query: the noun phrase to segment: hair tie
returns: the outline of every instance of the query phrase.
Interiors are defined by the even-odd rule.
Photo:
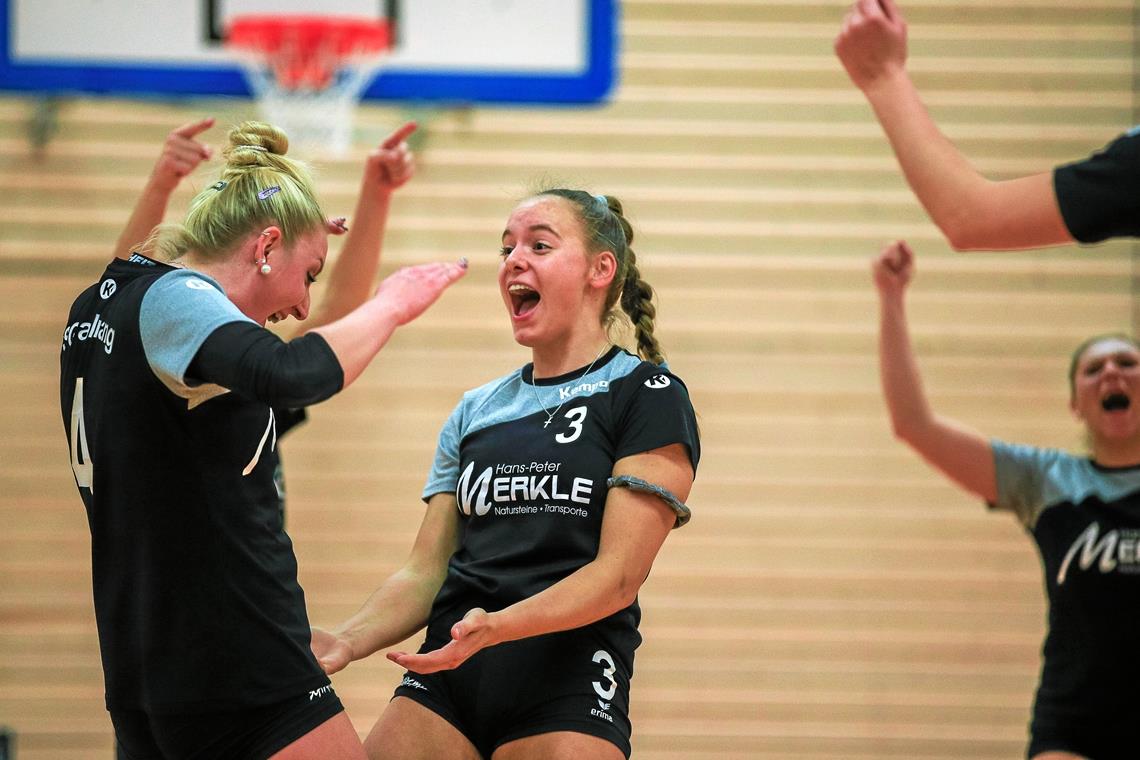
[[[235,149],[251,149],[267,153],[269,152],[268,149],[262,146],[246,144],[235,146]]]
[[[598,194],[593,196],[604,208],[609,209],[609,203],[607,199],[604,195]]]

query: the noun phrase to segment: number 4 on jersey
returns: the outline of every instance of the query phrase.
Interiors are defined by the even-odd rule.
[[[91,459],[87,442],[83,410],[83,377],[78,377],[76,381],[71,412],[70,435],[70,442],[71,464],[78,486],[89,488],[93,493],[93,463]]]

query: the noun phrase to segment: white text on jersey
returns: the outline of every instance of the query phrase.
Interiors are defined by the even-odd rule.
[[[107,355],[112,354],[115,331],[111,325],[101,319],[100,315],[96,314],[92,322],[75,322],[68,326],[63,333],[62,350],[66,350],[72,345],[73,341],[82,341],[93,339],[101,341],[104,345],[104,350]]]

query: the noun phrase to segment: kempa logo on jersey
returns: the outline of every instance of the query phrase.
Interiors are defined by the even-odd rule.
[[[72,345],[73,341],[84,341],[91,339],[101,341],[104,345],[105,354],[112,354],[115,331],[109,324],[101,319],[100,315],[96,314],[92,322],[77,322],[70,325],[64,330],[61,350],[66,350]]]
[[[600,381],[589,383],[583,383],[569,388],[563,387],[559,388],[559,400],[564,401],[580,393],[593,393],[600,390],[608,392],[609,384],[608,380],[598,380]]]
[[[467,515],[485,516],[494,506],[496,515],[533,514],[544,512],[587,516],[584,509],[559,505],[502,507],[496,505],[528,503],[545,499],[589,505],[595,481],[575,476],[567,488],[565,479],[560,479],[561,475],[556,474],[562,463],[548,462],[532,462],[528,464],[499,464],[484,468],[478,476],[472,478],[476,462],[471,462],[463,471],[457,483],[456,494],[461,511]]]
[[[1088,570],[1099,558],[1098,569],[1103,574],[1118,570],[1123,573],[1140,573],[1140,530],[1130,529],[1108,531],[1097,541],[1100,528],[1098,523],[1093,522],[1076,538],[1064,558],[1057,575],[1057,583],[1061,586],[1065,581],[1068,570],[1074,558],[1080,553],[1079,566],[1081,570]]]
[[[117,290],[117,285],[115,280],[108,278],[101,283],[99,294],[102,299],[105,300],[109,299]]]

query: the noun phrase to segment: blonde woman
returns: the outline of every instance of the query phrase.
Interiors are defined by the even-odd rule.
[[[417,266],[394,273],[360,307],[287,343],[264,328],[265,321],[309,316],[309,288],[324,268],[329,223],[319,207],[306,167],[286,157],[287,138],[271,125],[248,122],[230,131],[221,178],[194,197],[184,223],[159,228],[145,250],[111,262],[98,281],[76,298],[63,333],[61,349],[61,406],[75,478],[91,527],[95,609],[106,685],[107,704],[121,751],[127,758],[281,757],[360,758],[360,742],[309,648],[310,633],[291,544],[282,527],[274,476],[277,465],[275,408],[304,406],[331,396],[356,379],[398,326],[415,318],[464,272],[464,263]]]

